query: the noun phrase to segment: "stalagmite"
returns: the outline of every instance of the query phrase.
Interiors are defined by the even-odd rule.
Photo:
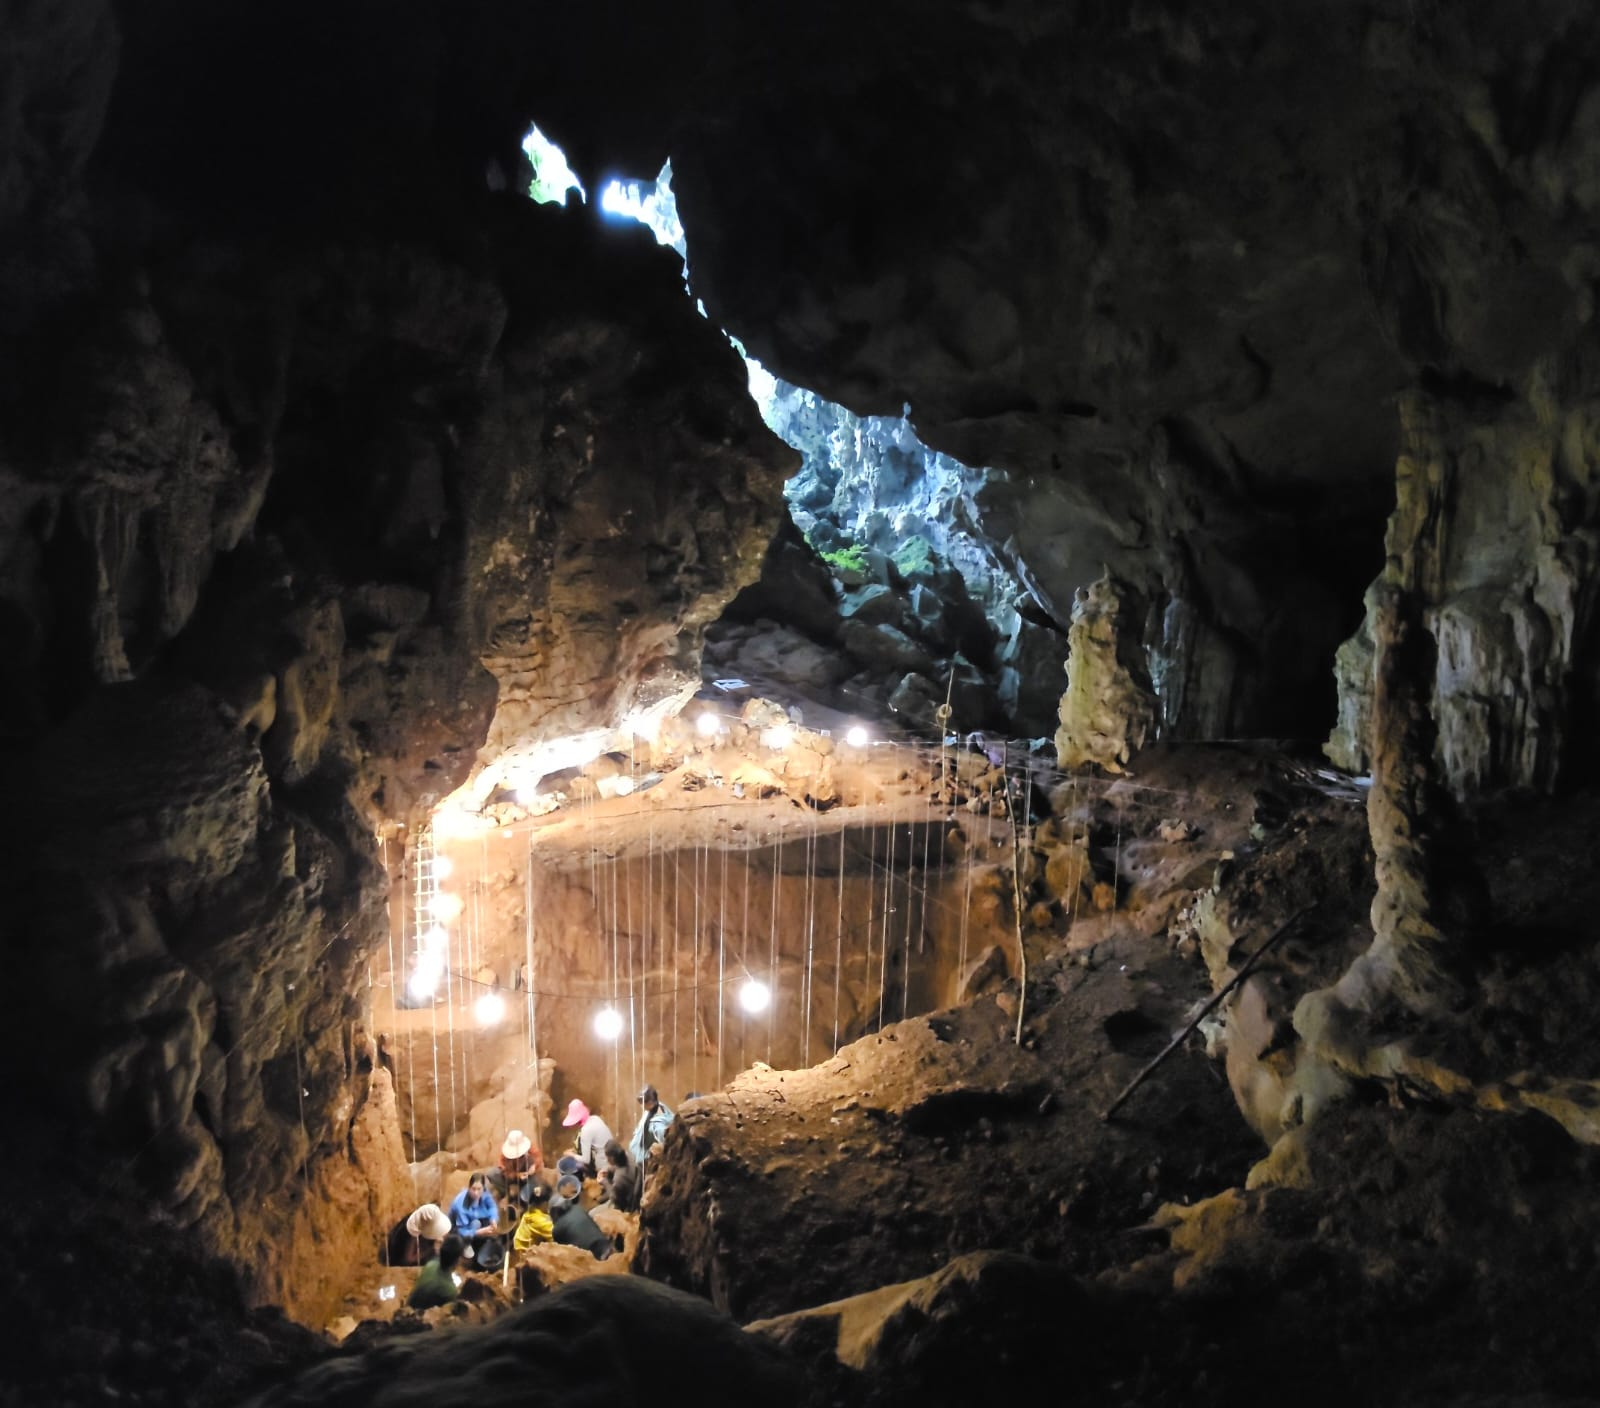
[[[1154,696],[1138,647],[1139,633],[1129,589],[1107,573],[1092,585],[1078,590],[1069,633],[1068,684],[1059,706],[1060,725],[1054,738],[1060,767],[1069,770],[1091,764],[1119,773],[1152,732],[1156,713]]]

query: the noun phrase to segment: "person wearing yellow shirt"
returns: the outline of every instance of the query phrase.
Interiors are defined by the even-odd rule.
[[[553,1223],[548,1207],[550,1192],[549,1187],[537,1180],[524,1185],[523,1196],[526,1201],[526,1207],[514,1233],[513,1244],[516,1251],[525,1255],[534,1245],[553,1240]]]

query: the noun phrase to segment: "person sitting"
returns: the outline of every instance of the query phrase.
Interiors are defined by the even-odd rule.
[[[558,1184],[556,1198],[552,1200],[550,1209],[553,1227],[553,1239],[556,1243],[576,1246],[588,1251],[597,1260],[607,1260],[614,1250],[611,1240],[596,1224],[581,1204],[582,1185],[575,1175],[564,1175]]]
[[[499,1216],[497,1203],[487,1187],[486,1176],[482,1173],[473,1173],[468,1184],[450,1204],[449,1213],[455,1231],[467,1245],[463,1255],[466,1260],[477,1260],[479,1247],[487,1247],[499,1230]],[[494,1265],[499,1265],[500,1257],[493,1257]]]
[[[604,1166],[604,1147],[614,1135],[601,1117],[593,1113],[581,1099],[573,1098],[562,1123],[564,1128],[578,1127],[574,1154],[563,1156],[558,1166],[563,1173],[575,1173],[581,1176],[595,1176]]]
[[[450,1233],[452,1225],[449,1217],[434,1203],[424,1203],[391,1230],[387,1247],[387,1264],[393,1266],[420,1266],[437,1254],[439,1242]]]
[[[550,1190],[542,1181],[533,1180],[524,1185],[523,1194],[525,1209],[518,1223],[513,1240],[514,1250],[525,1255],[534,1245],[553,1240],[553,1223],[549,1210]]]
[[[499,1169],[505,1180],[507,1200],[516,1200],[523,1185],[535,1174],[543,1170],[542,1153],[524,1132],[518,1129],[511,1129],[503,1143],[498,1161]]]
[[[621,1212],[638,1212],[642,1189],[642,1174],[636,1163],[631,1159],[627,1150],[615,1139],[608,1141],[605,1150],[608,1167],[602,1176],[605,1200]]]
[[[448,1303],[458,1298],[459,1290],[453,1270],[461,1260],[465,1246],[463,1239],[451,1232],[443,1240],[437,1256],[426,1264],[420,1273],[407,1302],[412,1309],[421,1310]]]
[[[676,1118],[671,1109],[662,1103],[654,1086],[647,1085],[637,1098],[643,1110],[629,1146],[629,1150],[638,1166],[642,1169],[651,1155],[659,1150],[669,1126]]]

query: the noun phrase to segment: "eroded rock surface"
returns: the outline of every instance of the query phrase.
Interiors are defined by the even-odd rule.
[[[646,239],[604,238],[591,221],[453,185],[421,158],[409,196],[372,182],[301,187],[301,199],[242,217],[238,204],[193,205],[150,140],[166,101],[189,102],[190,87],[154,91],[162,17],[126,16],[121,52],[104,7],[84,2],[15,36],[61,111],[78,114],[18,155],[5,216],[55,222],[53,237],[7,254],[8,364],[0,455],[0,640],[7,663],[4,720],[18,780],[35,803],[6,822],[5,909],[21,946],[44,957],[13,1028],[44,1074],[26,1099],[94,1145],[118,1194],[233,1261],[262,1295],[317,1323],[399,1199],[392,1137],[351,1140],[377,1090],[353,1043],[372,956],[388,936],[376,828],[410,819],[466,779],[486,738],[514,730],[525,742],[619,715],[633,697],[694,684],[700,629],[753,573],[775,523],[787,453],[759,424],[734,353],[683,297],[677,274]],[[215,60],[237,38],[220,22],[190,34]],[[109,90],[119,105],[111,139],[97,125]]]
[[[1156,703],[1138,644],[1138,627],[1126,585],[1114,582],[1108,575],[1078,592],[1073,609],[1066,664],[1067,687],[1061,699],[1055,741],[1058,764],[1066,771],[1092,765],[1120,773],[1154,730]]]
[[[886,1027],[809,1071],[752,1070],[683,1109],[643,1209],[640,1266],[647,1274],[707,1295],[739,1318],[770,1316],[931,1272],[956,1254],[977,1249],[1011,1249],[1081,1269],[1101,1267],[1155,1199],[1191,1194],[1250,1154],[1254,1141],[1200,1056],[1181,1058],[1166,1073],[1166,1100],[1105,1126],[1099,1116],[1119,1088],[1157,1049],[1194,991],[1195,971],[1148,941],[1131,939],[1100,944],[1089,967],[1056,963],[1032,973],[1023,1047],[1014,1046],[1016,989],[962,1008]]]
[[[446,1334],[402,1337],[362,1355],[330,1362],[249,1401],[254,1408],[282,1405],[333,1405],[358,1401],[378,1407],[426,1401],[438,1405],[542,1405],[614,1401],[652,1384],[665,1402],[682,1400],[686,1350],[692,1349],[693,1393],[731,1400],[752,1397],[779,1408],[801,1402],[799,1368],[768,1340],[744,1334],[733,1322],[700,1300],[635,1277],[596,1275],[569,1285],[487,1325]]]
[[[1389,566],[1368,595],[1365,623],[1339,651],[1340,722],[1327,747],[1330,758],[1352,771],[1364,771],[1373,756],[1374,641],[1387,588],[1403,587],[1415,597],[1418,623],[1434,641],[1422,688],[1437,734],[1430,748],[1444,784],[1459,797],[1510,787],[1547,790],[1590,750],[1579,724],[1594,700],[1594,674],[1581,659],[1595,632],[1600,505],[1595,486],[1600,426],[1592,396],[1565,397],[1559,370],[1542,366],[1517,394],[1454,400],[1418,394],[1402,403],[1402,452],[1397,471],[1397,500],[1388,529]]]

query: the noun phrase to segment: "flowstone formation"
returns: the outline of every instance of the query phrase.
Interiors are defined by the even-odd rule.
[[[1068,640],[1067,687],[1060,701],[1055,746],[1059,766],[1070,771],[1092,764],[1113,773],[1120,772],[1153,732],[1157,708],[1144,663],[1139,657],[1137,607],[1125,584],[1116,583],[1108,574],[1077,593]]]
[[[1388,529],[1389,564],[1379,584],[1403,582],[1416,601],[1418,624],[1436,642],[1422,701],[1437,724],[1434,760],[1449,791],[1463,798],[1508,787],[1550,790],[1571,764],[1586,764],[1593,752],[1577,723],[1595,703],[1596,675],[1586,659],[1596,631],[1596,598],[1600,588],[1600,493],[1595,483],[1600,431],[1593,393],[1574,397],[1561,385],[1576,369],[1540,366],[1521,394],[1411,395],[1401,403],[1403,449],[1397,468],[1397,500]],[[1381,603],[1374,588],[1362,628],[1339,652],[1340,723],[1327,746],[1328,757],[1349,771],[1365,771],[1372,753],[1374,637]]]

